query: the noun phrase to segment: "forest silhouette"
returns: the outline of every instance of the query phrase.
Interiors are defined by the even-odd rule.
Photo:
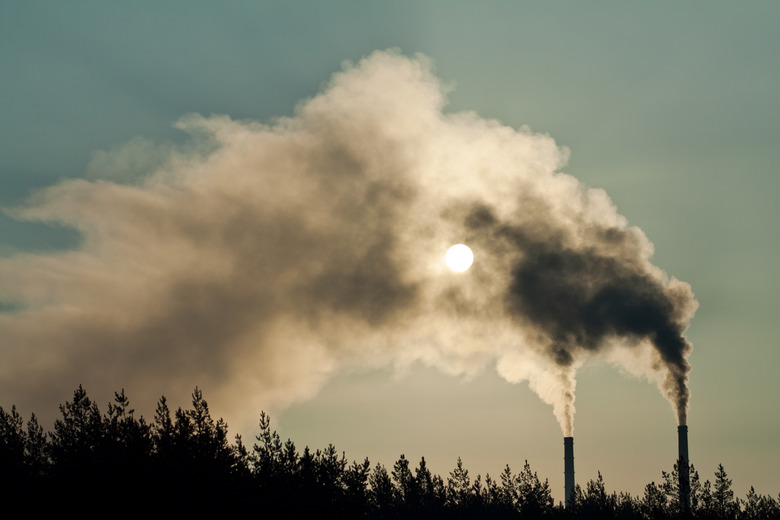
[[[322,449],[299,451],[292,440],[282,441],[265,412],[259,415],[259,431],[249,448],[238,434],[232,444],[228,438],[228,426],[222,419],[214,420],[199,388],[194,389],[191,408],[171,411],[164,396],[158,402],[152,423],[136,416],[124,391],[118,392],[104,414],[80,385],[70,401],[59,406],[61,414],[50,433],[43,430],[34,414],[25,422],[14,405],[9,412],[0,407],[0,496],[8,503],[26,504],[29,512],[54,513],[73,511],[86,516],[149,512],[177,515],[248,513],[266,518],[368,518],[375,519],[438,518],[555,519],[560,518],[645,519],[677,518],[755,520],[780,518],[780,499],[757,494],[752,487],[744,499],[735,497],[725,470],[720,464],[712,480],[703,481],[691,464],[691,511],[685,515],[679,512],[678,467],[662,472],[660,481],[647,484],[642,495],[636,497],[624,492],[607,492],[602,474],[575,489],[571,508],[554,503],[548,481],[540,479],[527,462],[517,474],[507,465],[497,478],[470,475],[460,459],[446,478],[431,473],[423,457],[415,468],[403,454],[390,468],[366,460],[351,462],[331,444]]]

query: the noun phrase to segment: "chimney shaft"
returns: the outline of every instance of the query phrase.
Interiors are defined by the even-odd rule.
[[[679,493],[680,509],[683,514],[689,513],[691,508],[690,485],[689,465],[688,444],[688,429],[687,425],[680,425],[678,428],[678,450],[679,454],[678,461],[679,489]]]
[[[565,488],[565,498],[564,502],[566,509],[570,508],[573,496],[575,484],[574,469],[574,458],[573,437],[564,437],[564,466]]]

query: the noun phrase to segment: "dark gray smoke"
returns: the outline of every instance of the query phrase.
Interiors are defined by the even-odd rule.
[[[471,113],[444,114],[445,92],[424,58],[409,59],[395,52],[379,52],[335,75],[323,92],[299,105],[295,116],[264,125],[218,117],[187,116],[176,125],[193,136],[184,148],[159,146],[137,139],[116,150],[96,153],[85,180],[69,180],[40,192],[22,207],[5,210],[16,218],[58,223],[77,229],[84,239],[77,250],[47,254],[21,253],[0,259],[0,300],[19,310],[0,314],[0,392],[4,398],[33,409],[49,408],[82,382],[91,391],[109,393],[121,385],[140,402],[153,402],[161,393],[182,401],[194,385],[209,388],[211,400],[229,418],[288,405],[314,395],[326,379],[344,367],[403,366],[417,361],[455,375],[473,375],[491,364],[510,382],[526,381],[554,409],[566,436],[573,433],[575,371],[589,354],[617,356],[631,371],[656,379],[685,423],[689,345],[682,335],[697,305],[688,285],[668,277],[649,262],[653,248],[639,228],[629,227],[602,190],[587,189],[561,171],[569,155],[549,137],[507,127]],[[452,273],[443,262],[447,247],[461,241],[473,247],[476,263],[465,273]]]
[[[498,242],[502,248],[516,248],[517,258],[512,265],[505,301],[507,312],[525,328],[531,328],[544,337],[546,355],[562,368],[571,367],[583,353],[597,351],[608,346],[612,340],[627,340],[630,345],[646,341],[654,347],[667,371],[662,387],[675,408],[680,424],[685,424],[689,392],[687,384],[690,365],[687,360],[692,347],[682,335],[688,324],[692,303],[687,286],[666,282],[642,259],[641,235],[629,228],[587,224],[590,228],[579,233],[589,239],[579,245],[569,244],[561,230],[542,229],[540,236],[532,229],[497,220],[488,207],[477,206],[467,218],[466,224],[483,243]]]

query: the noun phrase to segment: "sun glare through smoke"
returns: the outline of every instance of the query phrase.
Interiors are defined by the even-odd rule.
[[[457,244],[450,247],[446,253],[445,260],[450,269],[456,272],[463,272],[469,269],[473,263],[474,257],[472,250],[467,246],[463,244]]]

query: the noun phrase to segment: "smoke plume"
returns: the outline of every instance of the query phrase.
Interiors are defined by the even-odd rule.
[[[137,139],[116,150],[96,153],[86,178],[68,180],[39,192],[23,206],[5,211],[17,218],[75,227],[83,239],[78,249],[53,253],[20,253],[0,259],[0,299],[17,310],[0,314],[0,394],[21,404],[49,406],[81,383],[91,390],[110,391],[121,385],[137,400],[187,394],[195,384],[212,389],[212,404],[239,404],[251,415],[261,408],[279,408],[312,396],[328,377],[344,367],[403,366],[417,361],[455,375],[474,374],[493,364],[507,381],[526,381],[554,409],[565,435],[572,435],[576,370],[590,354],[621,348],[643,353],[642,373],[655,378],[683,424],[686,418],[690,345],[682,336],[697,306],[689,286],[651,265],[652,246],[640,229],[629,226],[602,190],[586,188],[562,171],[569,154],[548,136],[509,127],[470,113],[443,113],[447,94],[424,57],[409,58],[392,51],[378,52],[334,75],[320,94],[299,104],[294,116],[262,124],[215,116],[188,115],[176,124],[192,138],[185,147],[161,146]],[[463,241],[475,252],[475,265],[464,273],[452,273],[443,262],[447,247]]]

